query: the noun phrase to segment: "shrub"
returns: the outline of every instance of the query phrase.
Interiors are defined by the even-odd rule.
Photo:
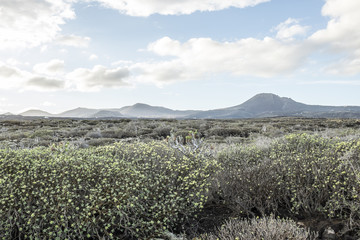
[[[132,138],[137,137],[137,133],[129,129],[122,129],[117,131],[116,132],[117,136],[115,137],[120,138]]]
[[[29,136],[31,137],[29,138],[40,138],[48,140],[50,139],[51,140],[54,136],[54,132],[52,130],[46,129],[40,129],[38,130],[37,130]]]
[[[216,166],[216,162],[193,155],[185,155],[161,143],[152,142],[147,144],[141,143],[128,144],[124,143],[118,143],[110,146],[82,149],[71,148],[67,145],[54,145],[48,148],[41,148],[18,150],[12,150],[6,149],[0,150],[0,236],[4,239],[101,239],[117,239],[128,238],[147,239],[161,235],[166,230],[176,226],[194,212],[202,208],[206,201],[209,178]]]
[[[268,156],[269,152],[269,148],[259,148],[253,145],[232,145],[225,149],[218,154],[218,161],[222,168],[217,177],[218,184],[217,182],[220,199],[224,201],[226,205],[230,208],[237,214],[249,216],[255,216],[264,215],[277,211],[279,198],[278,189],[276,182],[276,173]]]
[[[99,139],[91,139],[87,141],[86,142],[87,145],[92,146],[103,146],[108,145],[114,142],[114,139],[108,138],[101,138]]]
[[[214,154],[214,150],[207,144],[203,138],[200,138],[200,136],[197,131],[187,131],[187,133],[184,138],[183,136],[183,132],[178,133],[178,132],[174,133],[172,130],[169,137],[168,135],[166,140],[169,146],[180,151],[182,153],[186,155],[190,155],[195,154],[199,156],[208,157],[212,158]]]
[[[262,216],[272,213],[298,218],[319,217],[330,219],[341,219],[346,226],[341,234],[347,231],[358,231],[360,227],[360,140],[342,141],[338,139],[331,139],[305,134],[291,134],[280,140],[275,141],[267,147],[249,145],[241,146],[237,145],[230,147],[219,153],[218,161],[222,168],[218,178],[218,187],[219,200],[223,200],[236,214],[240,215],[244,214],[248,216]]]
[[[154,132],[159,139],[163,139],[170,135],[172,129],[170,128],[172,127],[160,126],[156,128],[155,127]]]
[[[219,136],[226,137],[233,136],[244,137],[246,138],[250,136],[250,132],[248,129],[232,128],[215,128],[210,131],[210,136],[214,135]]]
[[[217,239],[226,240],[257,240],[261,239],[266,240],[281,240],[285,239],[300,240],[313,240],[317,239],[318,234],[309,230],[298,227],[294,221],[289,219],[277,219],[271,216],[258,219],[244,220],[232,219],[226,222],[216,233],[210,234],[205,234],[198,238],[200,240],[219,240]]]
[[[350,161],[344,161],[344,153],[347,152],[352,144],[348,142],[340,142],[335,140],[304,134],[296,135],[287,135],[285,140],[274,145],[270,154],[272,159],[274,159],[274,164],[278,167],[279,177],[279,183],[284,189],[288,190],[286,195],[294,197],[290,199],[294,211],[311,214],[323,211],[327,201],[339,193],[333,194],[338,189],[337,184],[341,190],[354,173],[349,167]],[[355,181],[355,185],[359,184]]]
[[[61,136],[62,134],[64,138],[78,138],[86,136],[86,135],[88,132],[89,131],[78,128],[74,128],[68,131],[62,130]]]
[[[283,193],[283,203],[287,205],[295,215],[302,217],[317,216],[321,215],[328,218],[339,218],[347,221],[353,227],[359,227],[360,211],[360,140],[346,141],[341,141],[337,139],[330,139],[304,134],[288,135],[284,140],[279,142],[273,146],[270,156],[277,171],[277,182]]]
[[[99,131],[101,130],[96,130],[98,131],[93,131],[86,134],[85,137],[93,138],[97,139],[95,138],[101,138],[103,137],[101,132]]]
[[[112,130],[106,130],[101,132],[102,137],[107,138],[114,138],[118,139],[125,138],[129,138],[136,137],[135,133],[131,132],[132,131],[127,131],[120,129],[114,129]]]

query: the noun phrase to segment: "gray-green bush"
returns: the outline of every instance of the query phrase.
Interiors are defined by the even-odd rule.
[[[254,219],[248,220],[230,219],[214,233],[210,234],[204,234],[196,239],[201,240],[260,240],[258,239],[267,240],[282,240],[286,239],[290,240],[313,240],[317,239],[318,234],[316,232],[312,232],[308,229],[300,228],[293,220],[289,219],[277,219],[271,216],[258,219]]]
[[[275,141],[267,147],[262,147],[250,145],[230,147],[218,154],[218,161],[222,168],[217,179],[219,198],[237,214],[241,216],[264,216],[271,213],[286,216],[301,218],[308,218],[341,219],[346,227],[342,229],[342,234],[351,231],[358,231],[360,227],[360,140],[345,141],[338,139],[332,139],[306,134],[291,134],[280,140]]]

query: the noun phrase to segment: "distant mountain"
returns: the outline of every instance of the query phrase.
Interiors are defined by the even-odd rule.
[[[128,116],[140,118],[180,118],[185,117],[191,114],[197,113],[199,111],[182,111],[169,109],[164,107],[152,106],[145,104],[141,103],[137,103],[137,104],[131,106],[127,106],[120,109],[118,111],[125,116]]]
[[[288,97],[280,97],[277,95],[269,93],[262,93],[256,95],[242,104],[232,107],[206,111],[188,116],[192,118],[230,118],[260,118],[265,117],[288,116],[317,117],[339,117],[343,116],[357,118],[360,116],[360,107],[352,106],[340,106],[342,107],[331,106],[309,105],[297,102]]]
[[[306,110],[308,105],[299,103],[289,98],[284,97],[280,97],[274,94],[268,93],[262,93],[256,95],[242,104],[232,107],[228,108],[220,109],[220,115],[211,114],[213,118],[252,118],[263,117],[284,116],[293,114],[297,112]],[[214,111],[219,111],[218,109]]]
[[[305,110],[307,107],[307,105],[297,102],[289,98],[284,97],[280,97],[274,94],[268,93],[262,93],[256,95],[242,104],[229,109],[242,110],[256,115],[259,114],[278,112],[289,112]]]
[[[96,109],[80,108],[81,107],[74,109],[66,111],[62,113],[56,115],[57,117],[61,117],[78,118],[89,118],[93,115],[100,111],[99,109]]]
[[[6,112],[6,113],[1,114],[5,116],[9,116],[16,115],[10,112]]]
[[[39,116],[43,116],[44,118],[44,116],[48,117],[53,116],[52,114],[45,111],[39,110],[30,110],[23,112],[18,115],[25,116],[29,116],[33,117],[34,116],[38,117]]]
[[[120,112],[107,110],[100,110],[95,113],[89,116],[89,118],[120,118],[124,117]]]
[[[51,114],[47,112],[39,110],[30,110],[19,114],[22,116],[39,116],[54,117],[77,118],[153,118],[168,118],[207,119],[225,119],[248,118],[276,117],[283,116],[310,117],[345,118],[360,118],[360,106],[331,106],[309,105],[297,102],[289,98],[280,96],[270,93],[262,93],[256,95],[243,103],[232,107],[205,111],[197,111],[193,110],[181,111],[158,106],[153,106],[141,103],[116,109],[100,109],[78,108],[74,109],[58,114]]]

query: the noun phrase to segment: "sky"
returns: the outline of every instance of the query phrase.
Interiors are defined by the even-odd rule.
[[[242,103],[258,93],[272,93],[308,104],[325,105],[360,105],[360,0],[118,0],[0,0],[0,113],[10,112],[18,113],[31,109],[41,109],[54,114],[78,107],[97,108],[116,108],[141,103],[181,110],[206,110],[234,106]]]

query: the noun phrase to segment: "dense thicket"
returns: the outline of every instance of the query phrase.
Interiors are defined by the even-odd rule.
[[[304,126],[281,119],[272,122],[268,120],[258,120],[248,127],[244,121],[175,121],[161,122],[151,121],[89,122],[84,121],[74,130],[70,130],[73,122],[65,119],[54,124],[53,130],[36,129],[26,138],[30,130],[17,133],[16,137],[25,137],[15,144],[8,144],[15,133],[10,131],[10,126],[3,125],[1,136],[5,137],[0,153],[0,239],[148,239],[169,236],[169,232],[186,233],[189,239],[256,239],[260,237],[272,239],[276,236],[292,239],[315,239],[317,234],[320,238],[325,228],[332,228],[340,239],[360,236],[360,135],[355,120],[348,121],[332,120],[321,121],[299,120],[314,124]],[[31,142],[46,136],[54,142],[60,137],[60,142],[44,147],[20,146],[25,141]],[[80,129],[81,135],[90,138],[82,143],[61,138],[61,134]],[[220,223],[214,230],[209,221]],[[223,137],[220,129],[229,129]],[[226,216],[222,215],[219,209],[226,209]],[[117,129],[116,124],[124,124],[122,129]],[[146,135],[160,139],[142,138]],[[243,131],[250,135],[242,136]],[[164,140],[166,134],[172,135]]]
[[[206,194],[210,182],[209,178],[213,173],[215,162],[196,155],[182,154],[161,143],[116,144],[111,146],[85,149],[70,149],[65,146],[45,148],[37,148],[29,150],[0,150],[0,236],[4,239],[74,239],[103,238],[107,239],[136,238],[149,238],[161,235],[164,231],[185,220],[190,214],[202,208],[207,198]]]
[[[335,219],[342,224],[342,228],[338,235],[343,235],[360,230],[360,140],[341,140],[336,138],[332,139],[308,134],[293,134],[277,140],[266,146],[246,145],[247,146],[238,145],[227,148],[219,154],[217,160],[223,170],[219,173],[218,182],[219,187],[217,194],[220,194],[219,202],[224,201],[237,215],[251,217],[266,216],[270,214],[297,219],[326,219],[330,222]]]

